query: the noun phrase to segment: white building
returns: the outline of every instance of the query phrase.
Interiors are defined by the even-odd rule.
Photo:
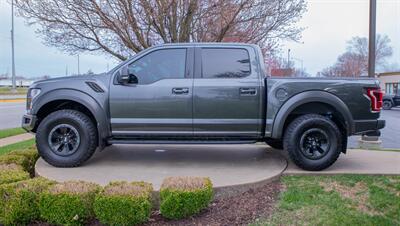
[[[377,78],[380,82],[380,86],[383,91],[387,94],[400,94],[400,72],[392,72],[388,73],[384,73],[378,74]]]
[[[23,79],[16,79],[16,85],[19,87],[28,87],[34,82],[33,80]],[[12,86],[12,80],[10,79],[3,79],[1,80],[0,81],[0,87],[7,86]]]

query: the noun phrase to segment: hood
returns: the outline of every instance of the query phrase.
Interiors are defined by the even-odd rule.
[[[91,80],[106,76],[108,74],[106,73],[101,73],[103,74],[84,75],[68,76],[52,78],[43,80],[36,81],[30,86],[33,87],[42,84],[44,84],[58,82],[56,83],[61,82],[75,80]]]

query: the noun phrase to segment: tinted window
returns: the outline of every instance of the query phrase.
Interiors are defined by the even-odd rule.
[[[129,72],[135,75],[138,79],[138,84],[148,84],[163,79],[180,78],[184,78],[185,72],[186,53],[186,49],[165,49],[163,50],[158,50],[150,53],[129,65]]]
[[[240,78],[248,76],[250,73],[250,63],[249,56],[247,50],[243,49],[226,49],[218,48],[214,49],[210,48],[203,48],[202,51],[202,62],[203,78]]]

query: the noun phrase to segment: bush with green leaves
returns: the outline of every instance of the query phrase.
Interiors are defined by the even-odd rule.
[[[213,190],[211,181],[209,178],[197,177],[169,177],[164,180],[161,186],[160,193],[161,202],[160,207],[160,211],[163,216],[170,219],[180,219],[199,213],[202,209],[206,208],[211,201],[213,196]]]
[[[126,182],[112,182],[104,188],[102,192],[97,195],[95,200],[94,207],[96,218],[102,223],[108,225],[122,226],[139,224],[147,221],[151,213],[151,199],[152,185],[144,182],[134,182],[130,183]]]
[[[15,151],[13,151],[7,154],[7,155],[16,156],[21,156],[25,158],[23,162],[24,164],[23,166],[25,170],[26,170],[31,173],[34,172],[35,163],[39,157],[39,155],[37,149],[33,146],[31,147],[26,149]]]
[[[38,208],[38,202],[39,194],[42,192],[55,182],[39,177],[35,178],[26,180],[13,183],[0,185],[0,223],[7,225],[25,225],[35,220],[38,220],[40,215]]]
[[[22,167],[21,166],[14,163],[0,163],[0,185],[25,180],[30,178],[30,176],[28,172],[24,171]]]
[[[7,154],[0,156],[0,164],[15,164],[21,166],[24,170],[28,171],[30,167],[28,159],[23,156],[19,155]]]
[[[96,184],[82,181],[69,181],[57,184],[50,187],[40,195],[39,202],[39,209],[41,218],[51,224],[64,225],[83,225],[90,219],[94,217],[93,204],[95,196],[100,190],[100,186]]]

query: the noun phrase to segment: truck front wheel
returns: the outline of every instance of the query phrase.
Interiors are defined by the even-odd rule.
[[[291,159],[296,165],[305,170],[316,171],[322,170],[329,167],[336,161],[340,154],[342,149],[342,136],[338,127],[333,121],[326,117],[315,114],[306,114],[308,115],[303,115],[293,120],[288,126],[284,135],[284,147],[288,152]]]
[[[47,163],[57,167],[75,167],[80,165],[90,158],[97,148],[97,130],[90,118],[86,115],[78,111],[72,110],[59,110],[50,114],[41,121],[36,132],[36,143],[39,154]]]

